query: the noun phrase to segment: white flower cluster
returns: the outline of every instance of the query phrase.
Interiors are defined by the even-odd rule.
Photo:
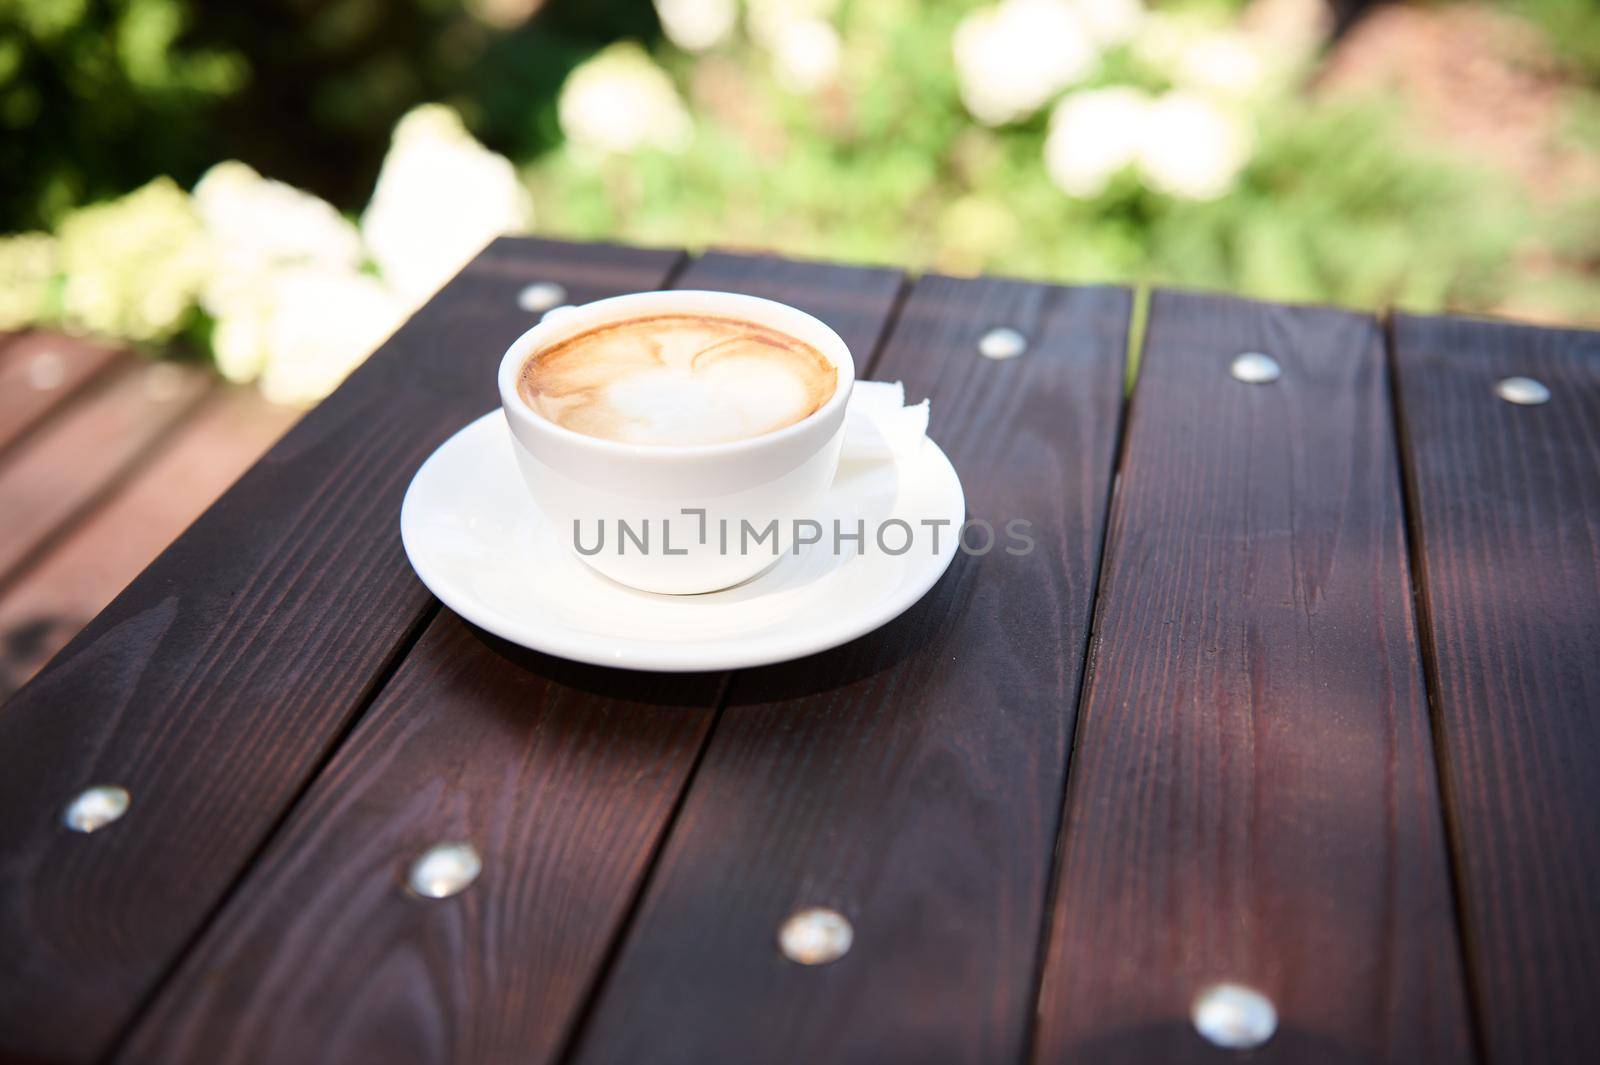
[[[1242,100],[1262,88],[1270,72],[1263,44],[1239,29],[1218,27],[1195,17],[1156,13],[1147,18],[1138,34],[1130,42],[1133,57],[1145,67],[1166,73],[1178,87]]]
[[[678,47],[689,52],[702,52],[718,46],[730,37],[736,25],[738,12],[736,0],[654,0],[654,6],[664,34]]]
[[[327,393],[395,326],[404,307],[376,278],[360,273],[364,253],[356,228],[325,201],[279,182],[266,180],[245,164],[229,161],[211,168],[195,187],[192,198],[210,239],[212,268],[201,294],[201,306],[216,321],[211,343],[218,369],[232,381],[259,380],[263,393],[276,402],[307,402]]]
[[[0,238],[0,330],[9,331],[29,326],[45,317],[50,288],[58,270],[59,248],[56,240],[51,234],[34,232],[17,234]]]
[[[1125,43],[1134,37],[1144,23],[1146,15],[1142,0],[1076,0],[1075,6],[1097,45],[1106,48]]]
[[[575,68],[566,79],[558,99],[558,117],[563,133],[571,144],[602,154],[626,154],[649,148],[675,152],[686,148],[692,134],[692,123],[670,77],[636,44],[625,42],[608,47]]]
[[[1234,31],[1219,30],[1200,35],[1178,55],[1176,78],[1179,84],[1198,90],[1212,92],[1225,97],[1245,98],[1259,89],[1267,76],[1267,65],[1264,58],[1246,35]]]
[[[323,398],[411,312],[491,238],[525,230],[531,221],[531,200],[509,161],[478,145],[452,110],[433,104],[413,110],[399,122],[360,230],[330,204],[281,182],[268,180],[243,163],[229,160],[211,168],[188,195],[165,177],[114,201],[81,209],[62,222],[56,235],[24,234],[0,239],[0,330],[57,321],[71,328],[134,341],[168,340],[189,322],[196,304],[214,321],[210,347],[221,374],[236,382],[258,381],[263,394],[277,402],[303,404]],[[48,304],[59,280],[60,310]]]
[[[523,231],[532,221],[532,202],[510,161],[478,144],[453,110],[441,105],[424,105],[406,114],[397,125],[370,202],[361,219],[361,235],[384,280],[410,304],[420,304],[492,238],[503,233]]]
[[[284,270],[273,276],[266,294],[271,306],[261,335],[264,358],[258,385],[269,400],[288,404],[309,404],[327,395],[389,335],[405,317],[409,308],[377,279],[361,273],[304,266]],[[226,319],[219,324],[219,331],[227,326]]]
[[[1054,183],[1071,196],[1088,199],[1102,194],[1115,174],[1131,165],[1148,187],[1173,197],[1206,201],[1225,194],[1249,158],[1254,139],[1240,107],[1266,80],[1269,68],[1257,43],[1241,32],[1211,28],[1190,18],[1146,12],[1140,0],[1003,0],[966,16],[955,30],[953,48],[959,91],[967,110],[983,125],[998,126],[1027,119],[1069,89],[1094,79],[1107,49],[1126,46],[1133,60],[1173,81],[1175,89],[1153,96],[1128,85],[1081,89],[1060,99],[1052,110],[1045,150],[1046,167]]]
[[[408,113],[398,125],[360,230],[319,198],[265,178],[240,162],[225,162],[210,169],[193,190],[193,203],[209,242],[210,267],[199,299],[216,323],[211,345],[220,371],[234,381],[258,380],[263,393],[275,402],[305,404],[324,397],[418,305],[494,235],[523,230],[531,219],[531,204],[510,163],[476,143],[451,110],[431,104]],[[380,276],[363,270],[370,258]]]
[[[837,0],[751,0],[747,18],[751,37],[771,55],[774,73],[779,83],[792,92],[811,93],[825,87],[836,79],[841,64],[842,42],[830,18]]]
[[[1235,113],[1196,93],[1176,89],[1155,98],[1125,86],[1073,93],[1060,101],[1052,112],[1045,147],[1045,164],[1054,183],[1070,196],[1087,199],[1100,195],[1117,172],[1132,164],[1149,187],[1175,197],[1205,201],[1225,194],[1248,159],[1253,142],[1248,125]]]
[[[835,81],[841,64],[843,44],[831,18],[838,0],[748,0],[747,23],[750,36],[770,57],[775,76],[782,86],[795,93],[812,93]],[[665,36],[676,46],[690,53],[704,52],[725,43],[733,34],[738,21],[737,0],[653,0]]]
[[[953,49],[959,92],[968,111],[984,125],[997,126],[1029,118],[1064,89],[1094,75],[1104,50],[1127,41],[1137,30],[1145,14],[1141,0],[1004,0],[995,6],[979,10],[965,17],[954,32]]]
[[[117,200],[81,209],[64,220],[58,230],[59,267],[65,278],[62,294],[62,317],[70,327],[140,341],[158,341],[170,337],[184,325],[210,268],[202,226],[186,194],[168,178],[160,178]]]

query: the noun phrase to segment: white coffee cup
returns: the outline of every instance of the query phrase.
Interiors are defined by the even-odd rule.
[[[793,545],[796,520],[813,518],[834,477],[843,440],[845,411],[854,380],[854,363],[848,347],[834,330],[804,311],[770,300],[725,292],[674,290],[623,295],[553,312],[511,344],[500,365],[498,385],[518,464],[535,502],[555,526],[559,537],[583,562],[617,582],[646,591],[677,594],[702,593],[737,585],[768,568]],[[517,386],[526,358],[575,335],[617,321],[662,314],[708,315],[744,319],[785,333],[812,346],[833,364],[838,374],[834,394],[803,420],[769,433],[722,443],[691,445],[631,444],[580,434],[545,418],[524,401]]]

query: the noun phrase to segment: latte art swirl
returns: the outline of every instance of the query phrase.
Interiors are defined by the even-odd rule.
[[[687,314],[672,314],[628,319],[586,331],[533,354],[522,365],[517,388],[522,399],[548,421],[586,435],[630,444],[693,445],[727,442],[766,434],[803,420],[829,401],[837,385],[837,368],[815,348],[785,333],[743,319]]]

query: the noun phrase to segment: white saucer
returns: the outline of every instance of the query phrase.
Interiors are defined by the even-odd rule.
[[[952,562],[966,509],[960,479],[941,449],[929,439],[910,457],[859,464],[846,459],[817,518],[827,530],[823,542],[787,552],[766,572],[737,587],[703,595],[677,596],[638,592],[605,578],[580,562],[533,504],[516,466],[504,417],[497,409],[460,430],[428,458],[409,485],[400,514],[404,548],[421,581],[445,604],[471,623],[522,646],[574,661],[633,669],[678,672],[738,668],[790,660],[840,645],[877,628],[903,613],[932,587]],[[889,555],[874,543],[873,529],[896,517],[916,531],[911,550]],[[831,534],[835,517],[851,532],[860,518],[866,520],[866,547],[858,551],[849,540],[836,555]],[[905,535],[894,526],[885,535],[890,549],[898,549]],[[950,522],[937,530],[937,551],[925,520]]]

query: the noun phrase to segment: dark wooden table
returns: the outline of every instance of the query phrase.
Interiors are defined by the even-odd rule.
[[[1278,1029],[1251,1061],[1590,1062],[1600,1044],[1600,335],[1476,321],[1359,314],[1158,291],[1151,302],[1136,387],[1124,390],[1133,296],[1126,290],[948,278],[748,257],[505,240],[495,242],[326,402],[306,417],[0,711],[0,1060],[63,1062],[1208,1062],[1233,1057],[1196,1034],[1195,999],[1219,981],[1254,987],[1275,1006]],[[575,301],[663,286],[724,288],[784,299],[833,323],[867,372],[933,399],[932,432],[961,472],[972,517],[1027,517],[1040,547],[1029,556],[963,556],[923,602],[881,631],[806,661],[725,675],[654,676],[575,665],[504,645],[441,609],[411,573],[398,543],[398,503],[415,468],[450,432],[496,404],[492,373],[506,344],[532,321],[518,294],[543,281]],[[838,910],[854,926],[853,948],[830,965],[796,965],[776,944],[784,920],[812,905]],[[441,840],[472,843],[483,873],[459,895],[423,900],[404,887],[411,862]],[[89,835],[63,826],[63,807],[92,784],[126,788],[127,815]],[[1242,352],[1268,353],[1283,369],[1272,384],[1241,384],[1229,367]],[[983,358],[979,338],[1004,325],[1028,338],[1020,358]],[[1521,374],[1549,386],[1543,406],[1507,403],[1495,384]]]

